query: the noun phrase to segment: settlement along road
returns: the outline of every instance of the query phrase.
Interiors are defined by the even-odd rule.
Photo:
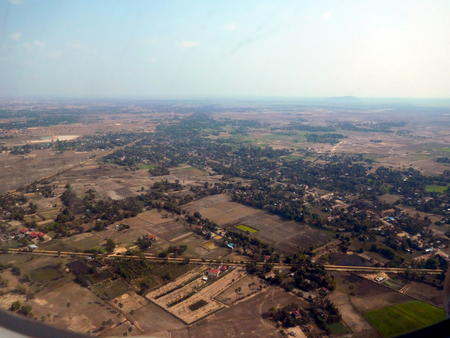
[[[236,261],[230,260],[190,258],[178,257],[159,257],[155,255],[148,254],[134,255],[100,254],[95,255],[90,253],[63,251],[35,250],[31,251],[24,249],[3,249],[0,253],[7,254],[17,254],[62,257],[94,257],[104,259],[143,259],[160,263],[186,263],[200,265],[213,265],[224,264],[230,266],[245,266],[249,263],[253,262],[258,266],[263,266],[267,262],[255,261]],[[442,269],[428,269],[406,268],[382,267],[354,266],[330,265],[325,264],[324,267],[326,271],[368,272],[404,273],[409,272],[429,274],[440,274],[444,272]],[[284,269],[296,266],[296,264],[274,263],[269,263],[276,269]]]

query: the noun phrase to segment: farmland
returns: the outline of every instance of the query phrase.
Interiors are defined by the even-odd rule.
[[[180,337],[222,336],[224,329],[231,336],[279,337],[281,332],[320,336],[396,334],[437,319],[442,302],[443,275],[411,273],[410,268],[446,270],[450,249],[448,154],[447,114],[433,114],[433,123],[417,112],[413,118],[397,110],[357,108],[344,113],[329,106],[238,106],[208,106],[170,103],[162,113],[160,105],[124,107],[117,103],[104,108],[109,113],[79,115],[74,123],[5,130],[0,159],[5,174],[0,178],[0,248],[20,248],[27,251],[52,250],[54,256],[0,254],[0,307],[55,326],[99,336],[150,335]],[[330,272],[323,264],[404,269],[402,274]],[[403,317],[396,327],[382,316],[386,314]],[[413,320],[412,312],[434,314]],[[51,135],[73,136],[53,142]],[[62,257],[60,251],[70,251],[79,254]],[[281,263],[289,264],[289,270],[280,268]]]
[[[412,301],[383,308],[365,313],[365,316],[374,327],[385,337],[391,337],[406,333],[410,331],[430,325],[445,319],[445,314],[443,310],[422,302],[416,301]]]
[[[241,230],[248,233],[255,233],[259,231],[251,227],[244,225],[238,225],[234,227],[237,228],[235,229]]]
[[[310,247],[318,246],[326,242],[330,238],[330,234],[316,230],[305,224],[299,224],[295,222],[289,222],[282,220],[278,217],[231,201],[229,197],[225,195],[213,195],[215,196],[206,197],[186,205],[186,210],[197,211],[226,228],[234,228],[251,234],[257,238],[277,247],[281,250],[292,252],[298,249],[299,246],[306,245]]]
[[[442,194],[446,192],[448,188],[448,186],[434,185],[428,185],[425,187],[425,191],[428,192],[432,192]]]

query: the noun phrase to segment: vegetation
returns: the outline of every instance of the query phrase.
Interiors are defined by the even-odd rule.
[[[249,226],[243,225],[239,225],[235,226],[236,229],[241,230],[248,233],[255,233],[259,230],[257,230]]]
[[[430,193],[437,193],[442,194],[446,192],[448,188],[448,186],[436,185],[432,184],[430,185],[426,185],[425,188],[425,192]]]
[[[391,337],[406,333],[435,323],[445,319],[445,315],[444,311],[429,304],[418,301],[413,301],[386,307],[381,309],[368,312],[364,314],[365,318],[385,337]]]

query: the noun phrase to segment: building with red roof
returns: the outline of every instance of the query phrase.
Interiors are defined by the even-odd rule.
[[[208,272],[208,276],[217,278],[220,275],[221,271],[220,269],[210,269]]]

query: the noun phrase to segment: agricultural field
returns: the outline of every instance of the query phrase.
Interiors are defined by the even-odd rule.
[[[390,306],[389,306],[376,310],[370,311],[364,314],[365,318],[376,328],[383,337],[392,337],[434,324],[446,318],[444,311],[426,303],[418,301],[412,301]]]
[[[254,295],[262,290],[267,287],[260,279],[255,276],[248,275],[232,285],[226,289],[215,298],[224,304],[231,305],[248,297]]]
[[[293,252],[301,248],[305,249],[322,245],[332,237],[326,232],[317,230],[305,224],[301,224],[296,222],[283,220],[276,216],[268,214],[262,211],[231,201],[227,195],[214,195],[190,203],[185,206],[186,210],[199,212],[225,228],[233,228],[250,234],[256,238],[268,243],[281,250],[287,252]]]
[[[448,186],[436,185],[428,185],[425,187],[425,191],[428,192],[436,193],[441,194],[445,193],[448,189]]]
[[[71,168],[85,161],[89,160],[91,154],[86,153],[68,152],[61,153],[49,150],[38,150],[30,154],[24,155],[15,155],[0,153],[0,166],[2,173],[0,180],[0,192],[4,192],[18,188],[31,183],[36,180],[57,174],[57,173]],[[20,167],[20,171],[16,170]]]
[[[268,312],[271,307],[276,306],[283,306],[297,300],[294,296],[277,288],[269,287],[258,294],[221,311],[197,323],[190,327],[172,331],[170,336],[178,338],[186,337],[193,338],[201,338],[205,337],[220,338],[226,333],[227,337],[280,337],[280,333],[271,322],[262,316]]]
[[[450,138],[447,114],[435,113],[431,122],[420,114],[394,110],[382,108],[354,108],[344,113],[332,105],[269,105],[255,106],[172,104],[167,105],[138,104],[103,107],[100,113],[72,117],[77,123],[2,130],[0,165],[3,175],[0,179],[0,193],[0,248],[23,248],[27,254],[0,254],[0,307],[9,311],[14,303],[31,307],[29,317],[59,327],[96,336],[215,337],[280,337],[281,332],[312,336],[392,336],[442,319],[442,275],[391,275],[386,272],[361,275],[328,271],[322,264],[350,266],[446,269],[450,252],[448,181]],[[84,252],[84,257],[39,256],[39,250]],[[19,123],[35,123],[25,119]]]
[[[205,271],[200,268],[189,272],[171,283],[147,294],[146,297],[166,310],[187,324],[193,323],[218,311],[224,307],[223,303],[216,302],[215,297],[224,289],[230,287],[247,275],[239,268],[222,271],[218,277],[209,276],[205,277]]]
[[[236,229],[249,233],[255,233],[259,231],[251,227],[244,225],[239,225],[235,226]]]
[[[77,332],[94,333],[101,327],[103,327],[102,323],[108,322],[110,327],[125,320],[122,314],[99,299],[93,293],[73,282],[67,282],[49,290],[45,290],[38,292],[30,302],[32,306],[34,315],[38,318],[42,318],[47,323],[57,327],[69,329]]]

